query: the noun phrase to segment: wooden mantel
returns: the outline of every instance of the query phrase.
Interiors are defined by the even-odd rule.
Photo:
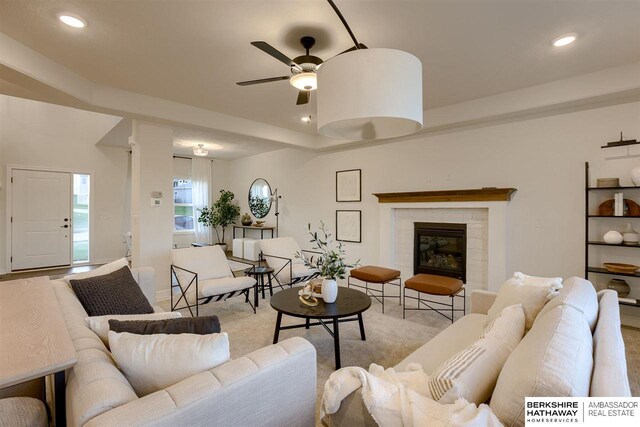
[[[407,192],[387,193],[373,193],[378,199],[378,203],[409,203],[432,202],[464,202],[487,201],[510,201],[512,194],[518,191],[514,188],[502,188],[490,187],[489,188],[458,190],[432,191]]]

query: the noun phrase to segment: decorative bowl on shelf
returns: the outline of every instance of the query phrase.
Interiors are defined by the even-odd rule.
[[[255,221],[255,222],[254,226],[257,227],[262,227],[264,225],[265,221]]]
[[[632,274],[636,272],[640,267],[640,266],[630,264],[618,263],[603,263],[604,266],[609,272],[627,274]]]

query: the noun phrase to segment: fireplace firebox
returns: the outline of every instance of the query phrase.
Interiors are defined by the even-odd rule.
[[[424,273],[457,278],[466,283],[466,240],[467,224],[443,223],[425,223],[419,222],[414,224],[414,274]]]

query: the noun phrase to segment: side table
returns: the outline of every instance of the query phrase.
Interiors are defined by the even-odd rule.
[[[65,382],[65,370],[73,366],[77,361],[77,355],[52,286],[46,276],[37,278],[16,280],[1,283],[0,289],[0,389],[50,375],[54,376],[54,398],[55,426],[60,427],[66,426]]]
[[[254,303],[257,308],[259,303],[258,293],[261,289],[262,293],[262,299],[265,299],[265,288],[268,284],[270,295],[271,297],[273,294],[272,284],[274,269],[270,267],[262,266],[254,266],[244,270],[245,275],[253,277],[256,279],[256,283],[254,293]],[[265,275],[266,277],[268,282],[265,282]]]

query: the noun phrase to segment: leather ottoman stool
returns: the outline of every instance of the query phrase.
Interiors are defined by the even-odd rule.
[[[418,274],[405,281],[403,300],[403,318],[405,318],[405,310],[417,310],[434,311],[446,318],[454,322],[454,312],[459,311],[466,313],[466,294],[463,282],[459,279],[437,275],[423,274]],[[451,298],[449,305],[444,302],[421,298],[421,294],[425,294],[435,296],[446,296]],[[463,300],[463,309],[454,309],[455,297],[461,297]],[[406,298],[418,301],[417,308],[406,308]],[[412,290],[416,292],[418,296],[416,297],[407,296],[407,290]],[[451,317],[444,313],[445,309],[451,312]],[[430,304],[438,305],[438,308],[434,308]],[[421,304],[422,304],[429,308],[421,308]]]
[[[382,311],[384,314],[384,298],[398,298],[400,306],[402,301],[401,296],[402,280],[401,282],[400,271],[383,267],[373,266],[364,266],[351,270],[347,282],[348,287],[355,286],[353,287],[364,289],[367,294],[382,304]],[[385,295],[385,284],[389,284],[400,287],[398,295]],[[355,279],[357,281],[364,282],[364,286],[351,282]]]

